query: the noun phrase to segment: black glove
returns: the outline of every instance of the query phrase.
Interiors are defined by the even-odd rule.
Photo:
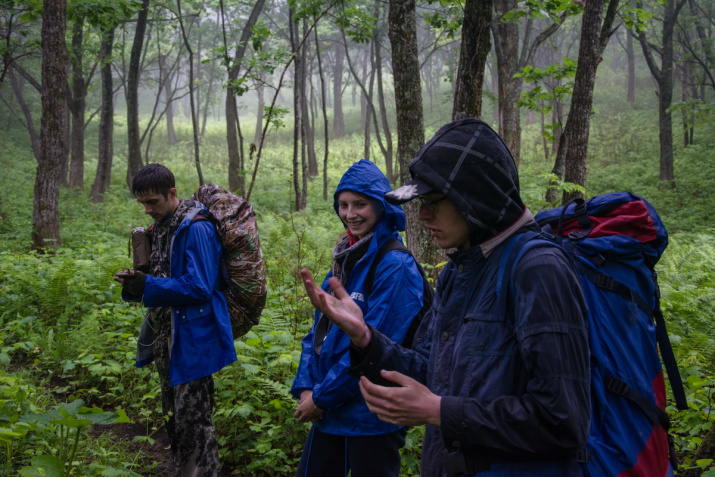
[[[146,279],[146,274],[140,271],[135,270],[133,275],[129,277],[123,278],[123,288],[125,292],[129,295],[133,297],[139,298],[143,296],[144,291],[144,287]]]

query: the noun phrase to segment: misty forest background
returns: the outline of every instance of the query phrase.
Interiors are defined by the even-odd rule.
[[[501,133],[519,165],[522,194],[533,212],[575,197],[627,190],[645,197],[660,213],[670,233],[670,244],[658,266],[663,308],[691,407],[682,413],[668,406],[683,476],[714,475],[715,431],[711,426],[715,379],[715,231],[712,220],[715,182],[715,45],[713,41],[715,3],[710,0],[441,0],[437,1],[271,0],[175,0],[2,0],[0,95],[0,237],[0,474],[5,475],[166,475],[170,470],[155,373],[133,367],[136,337],[144,312],[138,304],[122,303],[113,273],[132,264],[126,247],[130,229],[150,223],[126,186],[143,163],[160,162],[175,171],[180,197],[188,197],[201,183],[216,183],[250,200],[256,211],[268,278],[268,301],[260,323],[235,343],[239,361],[216,375],[216,420],[223,475],[292,476],[309,427],[293,419],[295,404],[288,392],[300,353],[300,340],[312,323],[312,312],[297,273],[304,266],[321,275],[329,268],[332,246],[343,227],[332,209],[332,192],[343,172],[360,157],[373,160],[396,186],[408,176],[406,163],[443,123],[466,116],[479,116]],[[412,204],[405,207],[408,217],[407,244],[434,277],[445,257],[421,230]],[[403,475],[418,475],[422,427],[411,428],[403,454]]]

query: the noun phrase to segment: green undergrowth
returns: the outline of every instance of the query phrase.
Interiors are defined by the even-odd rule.
[[[125,187],[121,150],[117,158],[111,186],[101,204],[86,200],[96,164],[88,160],[84,191],[61,190],[60,211],[63,247],[50,255],[30,251],[35,162],[28,150],[9,143],[0,155],[0,190],[5,218],[0,221],[0,407],[0,438],[5,468],[0,473],[33,475],[31,468],[62,468],[66,475],[160,475],[146,450],[162,429],[158,381],[152,368],[134,368],[136,337],[145,312],[140,305],[123,302],[112,278],[115,272],[130,265],[127,244],[130,229],[150,222]],[[362,156],[362,139],[355,135],[332,143],[328,171],[328,201],[323,201],[322,175],[309,182],[308,208],[294,213],[291,150],[282,136],[264,151],[251,199],[256,211],[268,279],[268,300],[260,323],[235,343],[239,361],[216,374],[216,421],[222,464],[240,475],[291,475],[310,427],[294,420],[295,400],[288,394],[300,353],[300,341],[312,323],[313,311],[301,286],[299,271],[306,266],[320,280],[330,267],[332,246],[343,228],[332,207],[332,193],[343,171]],[[715,158],[706,143],[676,150],[676,184],[665,187],[658,180],[657,130],[652,130],[652,117],[641,111],[607,115],[604,109],[594,116],[587,195],[626,189],[643,196],[656,206],[671,233],[670,244],[658,266],[663,310],[688,393],[690,409],[679,412],[669,406],[676,443],[685,468],[699,464],[692,459],[712,420],[715,346],[715,235],[710,217],[713,207],[710,191],[715,187]],[[544,206],[544,192],[549,181],[552,157],[543,158],[537,125],[525,125],[521,165],[521,190],[534,213]],[[152,151],[152,160],[164,163],[176,173],[180,197],[188,197],[198,186],[189,146],[185,143]],[[226,176],[220,138],[212,137],[205,142],[204,180],[225,186]],[[422,426],[409,431],[403,458],[403,475],[418,475]],[[146,429],[132,439],[117,439],[98,431],[97,424],[117,426],[129,419]],[[635,133],[610,137],[614,130],[632,129]]]

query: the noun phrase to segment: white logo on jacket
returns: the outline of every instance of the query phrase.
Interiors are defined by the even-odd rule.
[[[364,296],[362,293],[354,292],[352,294],[351,292],[350,298],[356,301],[364,302],[365,301]]]

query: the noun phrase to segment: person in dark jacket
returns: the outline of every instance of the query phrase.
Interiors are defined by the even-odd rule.
[[[351,374],[360,375],[360,389],[370,410],[384,421],[398,425],[427,425],[422,451],[421,476],[579,476],[578,459],[588,436],[590,415],[589,360],[586,308],[576,272],[562,250],[555,247],[529,248],[515,264],[507,288],[497,285],[513,251],[506,250],[515,234],[538,229],[520,196],[516,165],[502,140],[485,122],[469,117],[443,126],[409,164],[412,181],[385,195],[389,202],[400,203],[417,198],[423,200],[418,216],[442,249],[453,250],[438,280],[435,299],[418,330],[414,350],[405,349],[366,323],[338,281],[329,281],[334,297],[316,286],[308,270],[302,270],[305,287],[313,304],[351,337]]]
[[[114,279],[123,285],[122,297],[127,301],[142,301],[149,309],[138,340],[137,367],[155,362],[161,385],[162,410],[167,419],[166,426],[179,476],[219,476],[218,446],[212,419],[214,386],[212,374],[237,360],[225,296],[219,289],[219,262],[222,248],[215,226],[207,220],[195,220],[207,214],[206,208],[198,202],[178,199],[174,176],[168,168],[158,164],[149,164],[136,173],[132,183],[132,192],[155,222],[150,229],[152,243],[149,274],[136,270],[124,270]]]
[[[303,341],[300,364],[290,392],[300,401],[294,416],[301,422],[314,422],[304,448],[296,476],[343,477],[350,471],[353,477],[399,476],[400,467],[399,451],[404,445],[405,431],[403,427],[382,421],[369,411],[359,390],[357,378],[348,374],[350,338],[317,310],[314,325]],[[367,323],[397,343],[402,342],[414,317],[422,307],[424,290],[422,277],[412,256],[400,250],[388,251],[377,264],[370,294],[366,293],[366,279],[379,248],[390,239],[401,240],[399,232],[405,229],[405,215],[401,208],[385,201],[384,194],[391,190],[388,180],[374,164],[366,160],[361,160],[351,166],[343,176],[334,194],[334,208],[346,229],[346,236],[336,246],[333,252],[334,263],[324,282],[325,290],[331,277],[340,282]]]

